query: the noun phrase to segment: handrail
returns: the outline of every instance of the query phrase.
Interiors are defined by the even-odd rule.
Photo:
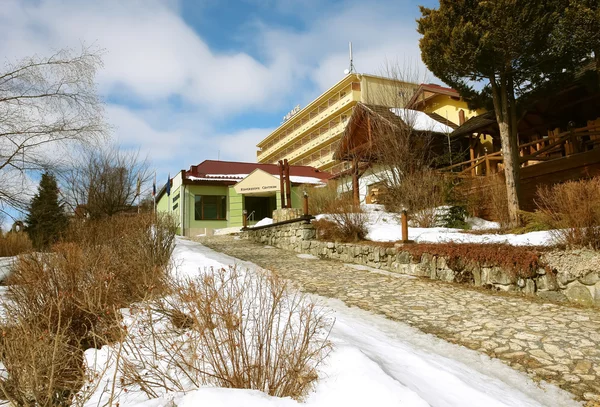
[[[588,146],[594,146],[600,144],[600,127],[597,125],[591,125],[586,127],[575,129],[519,145],[517,150],[520,152],[527,148],[537,144],[544,144],[549,143],[535,152],[519,157],[520,164],[523,164],[531,160],[542,161],[554,159],[546,155],[555,152],[556,149],[563,148],[565,144],[570,142],[575,144],[575,151]],[[463,167],[462,171],[456,174],[460,176],[487,162],[494,161],[503,161],[502,151],[496,152],[458,163],[439,169],[442,171],[449,171],[455,168]],[[590,137],[597,136],[589,140],[581,140],[588,135]]]

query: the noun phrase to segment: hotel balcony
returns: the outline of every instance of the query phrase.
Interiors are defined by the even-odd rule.
[[[319,127],[320,124],[342,111],[354,105],[360,98],[360,91],[354,90],[349,85],[348,90],[339,92],[339,97],[329,99],[326,105],[322,105],[314,109],[307,114],[303,114],[304,118],[301,119],[302,112],[296,117],[291,118],[290,121],[298,121],[294,128],[289,130],[287,134],[280,135],[278,141],[272,141],[261,151],[257,151],[257,161],[260,163],[275,162],[280,158],[274,159],[275,156],[281,156],[280,151],[293,144],[302,136]],[[309,143],[314,147],[314,139]],[[284,156],[290,160],[290,154]],[[321,139],[321,135],[317,140]]]

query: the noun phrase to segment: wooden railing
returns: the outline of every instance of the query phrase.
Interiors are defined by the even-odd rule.
[[[540,162],[547,161],[595,149],[600,147],[600,119],[585,127],[575,129],[560,133],[556,131],[549,133],[548,137],[543,138],[519,145],[520,162],[522,166],[534,165]],[[498,163],[503,162],[503,156],[501,151],[490,154],[486,154],[482,156],[446,167],[441,169],[442,171],[451,172],[458,176],[475,175],[488,175],[496,173],[498,169]]]

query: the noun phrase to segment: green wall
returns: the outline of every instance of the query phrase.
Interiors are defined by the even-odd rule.
[[[195,202],[195,195],[228,195],[228,186],[211,186],[189,185],[185,185],[185,213],[184,226],[186,230],[189,229],[205,228],[216,229],[228,227],[228,222],[230,215],[228,210],[227,216],[227,220],[200,220],[202,221],[195,220],[195,212],[194,208]]]
[[[228,214],[228,227],[239,227],[243,226],[243,211],[244,207],[243,202],[243,195],[237,193],[232,185],[229,188]]]
[[[235,189],[231,186],[185,185],[172,191],[169,197],[165,193],[157,203],[157,211],[164,213],[170,213],[174,218],[180,228],[182,219],[180,211],[185,210],[183,222],[186,232],[191,229],[217,229],[229,227],[241,227],[243,223],[243,216],[244,202],[243,195],[236,193]],[[227,196],[227,220],[213,220],[199,221],[195,220],[195,213],[194,208],[195,202],[194,195],[223,195]],[[292,206],[295,208],[302,208],[302,190],[295,185],[292,189]],[[178,207],[173,211],[173,198],[182,191],[186,192],[177,200]],[[277,191],[276,196],[277,208],[281,208],[281,195]],[[182,234],[179,228],[177,233]],[[192,234],[197,232],[192,230]]]

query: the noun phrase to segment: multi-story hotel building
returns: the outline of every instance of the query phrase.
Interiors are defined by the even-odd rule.
[[[352,73],[349,74],[303,109],[297,109],[274,131],[257,145],[257,163],[275,163],[286,158],[290,164],[309,166],[334,174],[345,170],[344,163],[339,163],[333,160],[333,153],[357,102],[375,104],[404,106],[419,85],[371,75]]]

